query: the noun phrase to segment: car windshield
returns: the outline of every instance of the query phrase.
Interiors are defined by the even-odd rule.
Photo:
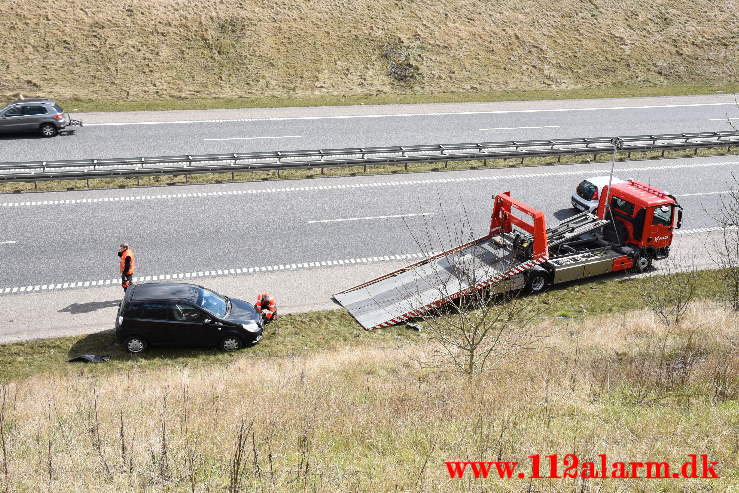
[[[230,305],[229,299],[206,289],[201,289],[197,302],[199,306],[217,317],[222,318],[228,313]]]
[[[54,110],[58,113],[62,113],[65,111],[57,104],[56,103],[53,107]]]

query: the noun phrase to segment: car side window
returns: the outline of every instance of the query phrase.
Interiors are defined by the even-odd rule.
[[[193,307],[186,304],[177,303],[173,307],[173,315],[175,320],[180,321],[194,323],[201,323],[205,321],[205,315],[199,310]]]
[[[22,111],[23,115],[40,115],[48,113],[44,106],[36,105],[30,106],[23,106]]]
[[[633,215],[634,209],[634,205],[631,203],[618,197],[614,196],[611,202],[611,207],[618,210],[622,211],[630,216]]]
[[[158,302],[141,302],[131,305],[126,311],[126,315],[132,318],[154,320],[172,320],[171,309],[171,305],[166,303]]]
[[[4,116],[21,116],[22,114],[21,109],[16,106],[9,109],[5,112]]]

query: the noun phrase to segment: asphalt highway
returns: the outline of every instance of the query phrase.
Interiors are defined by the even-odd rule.
[[[610,164],[582,164],[520,168],[209,185],[9,195],[0,196],[0,263],[0,299],[29,290],[91,286],[117,278],[117,244],[128,241],[138,254],[138,274],[143,277],[194,279],[224,275],[237,276],[253,272],[307,269],[318,266],[370,263],[384,259],[410,261],[425,251],[445,249],[486,233],[492,204],[491,195],[505,191],[547,213],[549,222],[571,214],[569,198],[578,182],[589,176],[607,173]],[[712,216],[733,174],[739,173],[739,159],[735,155],[704,158],[667,159],[616,163],[616,175],[653,184],[676,195],[685,209],[683,232],[716,226]]]
[[[718,95],[648,98],[441,104],[221,110],[71,114],[87,123],[73,135],[44,139],[33,135],[17,136],[0,136],[0,161],[16,161],[78,159],[218,153],[394,145],[404,145],[650,134],[726,130],[730,129],[726,119],[739,117],[739,111],[732,95]]]

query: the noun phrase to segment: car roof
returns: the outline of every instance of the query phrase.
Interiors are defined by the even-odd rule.
[[[607,176],[599,176],[588,178],[585,180],[600,188],[606,185],[608,185],[610,176],[606,175]],[[626,181],[614,176],[612,179],[612,184],[621,183],[626,183]]]
[[[142,284],[134,284],[133,291],[129,301],[164,300],[170,300],[187,301],[192,303],[196,303],[200,292],[203,288],[197,285],[182,283],[146,283]]]
[[[54,101],[49,99],[41,98],[31,98],[27,99],[21,99],[13,101],[12,102],[7,105],[10,105],[28,103],[47,103],[54,104]]]

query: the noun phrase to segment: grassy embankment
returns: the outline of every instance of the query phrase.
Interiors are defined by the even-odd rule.
[[[234,0],[206,3],[193,0],[71,0],[59,5],[37,0],[0,4],[0,31],[4,33],[0,96],[44,94],[65,101],[89,102],[88,109],[160,107],[159,101],[182,100],[183,108],[208,106],[214,98],[220,106],[364,103],[477,100],[530,98],[546,92],[548,98],[560,91],[568,97],[705,93],[736,90],[737,21],[732,0],[678,0],[648,3],[628,0],[616,4],[605,0],[505,0],[495,3],[476,0],[453,2],[376,0],[299,2],[292,0],[261,2]]]
[[[5,439],[5,462],[0,461],[0,485],[10,485],[9,491],[84,491],[104,482],[107,491],[240,491],[228,487],[239,450],[241,491],[441,491],[496,490],[590,491],[615,488],[632,491],[682,491],[704,487],[723,492],[738,480],[736,437],[738,355],[736,350],[737,316],[706,300],[693,305],[680,327],[664,328],[644,308],[639,293],[655,287],[655,279],[602,280],[530,297],[530,309],[540,311],[537,329],[548,336],[543,344],[529,349],[474,378],[463,377],[440,362],[427,335],[400,328],[365,333],[342,311],[285,316],[273,325],[271,333],[257,347],[234,354],[163,350],[132,360],[110,346],[110,334],[0,346],[5,401],[0,427]],[[529,454],[575,453],[591,461],[604,452],[613,460],[659,460],[680,464],[691,453],[706,453],[719,462],[720,480],[537,480],[530,484],[524,480],[448,480],[444,460],[515,460],[527,465]],[[63,364],[68,353],[111,352],[114,361],[100,365]],[[697,279],[698,296],[710,300],[718,295],[716,272],[703,272]],[[237,446],[240,426],[244,426],[243,449]],[[682,283],[683,275],[658,282]]]

